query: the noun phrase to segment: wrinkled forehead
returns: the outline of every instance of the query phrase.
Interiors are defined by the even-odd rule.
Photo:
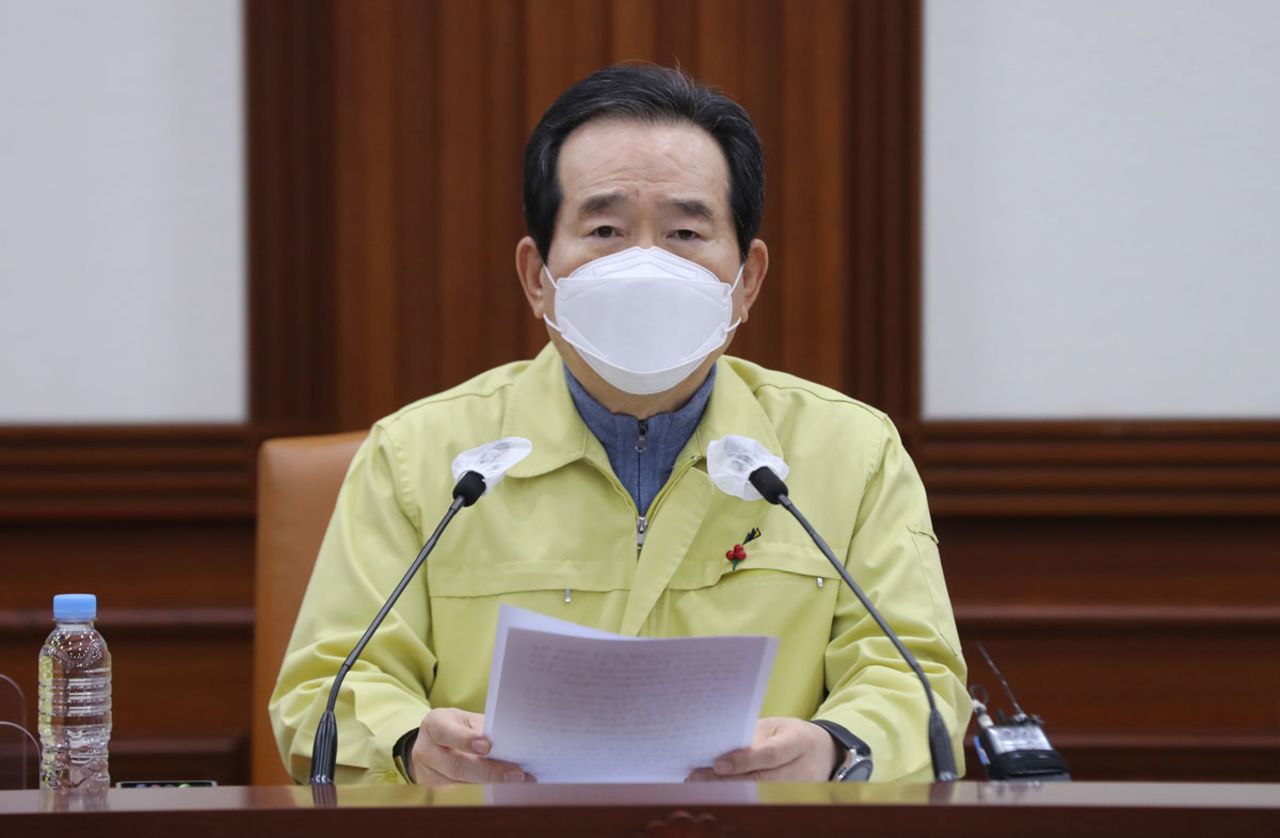
[[[717,214],[727,217],[729,210],[729,168],[723,152],[713,137],[698,125],[685,121],[652,121],[611,117],[588,122],[572,132],[561,147],[558,162],[558,180],[562,193],[562,209],[577,213],[586,208],[598,208],[601,203],[696,201],[703,202]]]

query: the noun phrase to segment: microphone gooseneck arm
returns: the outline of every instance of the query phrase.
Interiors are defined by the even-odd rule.
[[[460,478],[453,491],[454,499],[440,522],[396,587],[355,646],[340,666],[328,695],[327,704],[316,730],[313,746],[310,785],[330,785],[334,783],[337,752],[337,731],[335,708],[341,685],[346,675],[409,583],[425,561],[446,528],[460,510],[475,503],[485,491],[484,477],[475,471],[469,471]]]
[[[749,481],[766,501],[783,507],[798,521],[916,675],[924,689],[929,708],[928,739],[935,781],[952,782],[958,779],[954,755],[948,730],[937,708],[933,691],[919,663],[888,624],[878,610],[835,555],[822,537],[790,499],[785,483],[769,467],[761,467],[750,474]]]

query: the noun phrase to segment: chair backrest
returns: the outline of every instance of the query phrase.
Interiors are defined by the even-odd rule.
[[[331,435],[277,439],[264,442],[259,453],[257,515],[254,657],[251,728],[252,776],[253,785],[293,784],[279,756],[266,710],[302,599],[342,481],[353,456],[366,432]]]

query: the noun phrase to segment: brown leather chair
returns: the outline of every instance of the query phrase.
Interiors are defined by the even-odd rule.
[[[253,785],[293,784],[279,756],[266,710],[320,544],[334,507],[340,485],[355,452],[366,432],[269,440],[260,448],[258,476],[254,659],[251,726],[252,778]]]

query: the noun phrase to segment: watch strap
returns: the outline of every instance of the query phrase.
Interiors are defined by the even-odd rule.
[[[836,743],[840,752],[829,779],[834,781],[861,780],[868,779],[873,768],[872,753],[870,746],[843,726],[827,720],[814,720],[811,722],[825,729]]]

